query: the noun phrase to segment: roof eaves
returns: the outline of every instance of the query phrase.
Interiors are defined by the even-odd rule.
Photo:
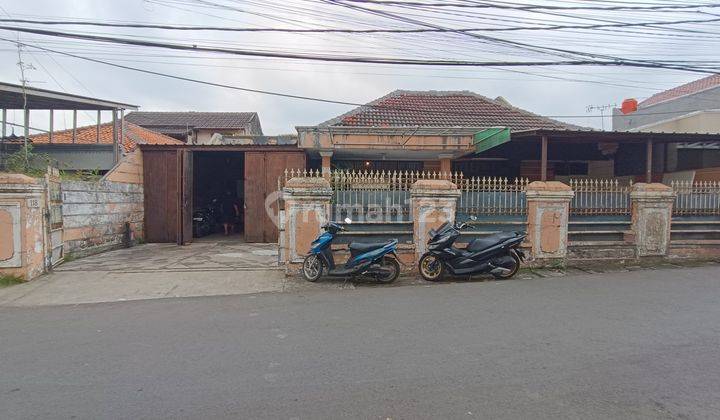
[[[676,100],[703,93],[716,89],[720,89],[720,85],[715,85],[703,89],[674,96],[652,103],[648,105],[642,105],[649,101],[652,97],[649,98],[639,103],[638,106],[639,109],[648,109],[658,105],[665,104]],[[663,91],[658,94],[664,93]]]

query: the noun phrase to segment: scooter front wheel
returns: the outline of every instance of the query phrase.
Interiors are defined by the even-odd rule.
[[[308,281],[313,282],[317,281],[321,277],[323,270],[323,265],[320,259],[317,254],[312,254],[307,256],[304,260],[302,270],[303,277]]]
[[[421,257],[418,265],[419,271],[421,275],[425,280],[434,282],[442,280],[443,275],[444,277],[445,268],[444,263],[434,255],[427,253]]]

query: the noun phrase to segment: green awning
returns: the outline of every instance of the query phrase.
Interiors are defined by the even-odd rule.
[[[480,153],[502,144],[510,141],[511,137],[510,129],[507,127],[496,127],[483,130],[474,134],[473,139],[473,144],[476,150],[476,153]]]

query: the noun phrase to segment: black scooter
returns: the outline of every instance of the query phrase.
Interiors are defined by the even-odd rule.
[[[469,276],[488,273],[499,279],[507,279],[512,277],[516,274],[525,258],[523,251],[518,248],[526,236],[526,232],[502,232],[474,239],[463,250],[452,246],[460,235],[460,231],[468,227],[467,223],[452,223],[446,222],[436,230],[429,230],[428,250],[421,258],[419,262],[419,272],[426,281],[440,281],[446,272],[455,275],[465,275]]]

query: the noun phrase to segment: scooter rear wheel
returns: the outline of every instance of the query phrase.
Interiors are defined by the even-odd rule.
[[[323,270],[323,265],[321,260],[316,254],[312,254],[307,256],[304,260],[302,270],[303,277],[308,281],[313,282],[317,281],[321,277]]]
[[[511,271],[505,274],[493,274],[493,276],[497,279],[507,279],[511,278],[518,272],[521,265],[521,263],[519,257],[514,253],[510,253],[510,255],[514,261],[514,264],[512,268],[509,268]]]
[[[379,282],[386,283],[390,283],[395,281],[399,277],[401,268],[399,262],[394,258],[385,257],[383,263],[384,268],[391,270],[386,276],[381,276],[377,278]]]
[[[425,280],[430,281],[436,282],[442,280],[445,271],[445,267],[443,262],[433,255],[426,253],[421,258],[418,264],[418,268],[421,275]]]

